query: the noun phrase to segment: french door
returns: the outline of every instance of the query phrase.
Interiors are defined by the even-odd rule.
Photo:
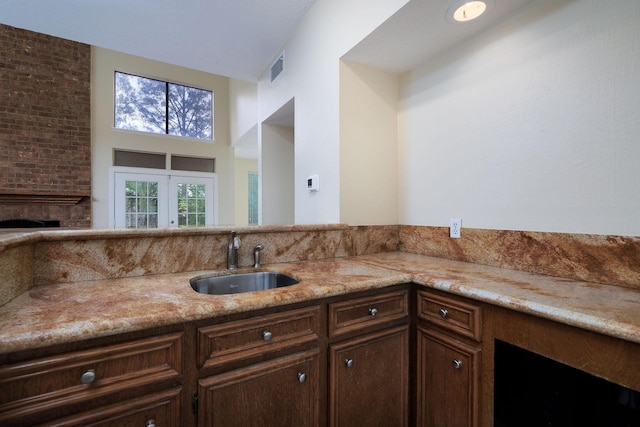
[[[110,215],[110,227],[121,228],[155,228],[178,227],[196,227],[216,225],[216,202],[217,184],[216,175],[211,173],[161,171],[135,168],[113,167],[110,172],[111,193],[110,204],[112,215]]]

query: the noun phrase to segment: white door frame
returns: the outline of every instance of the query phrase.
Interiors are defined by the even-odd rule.
[[[120,183],[128,179],[143,181],[157,180],[159,184],[158,228],[178,227],[177,216],[177,193],[175,185],[186,178],[191,183],[201,183],[210,184],[207,188],[206,226],[216,225],[218,221],[218,201],[217,174],[213,173],[165,170],[117,166],[111,166],[109,170],[109,228],[121,227],[121,221],[116,219],[118,212],[124,212],[124,204],[118,195],[117,191],[122,191]],[[175,208],[175,213],[171,210]]]

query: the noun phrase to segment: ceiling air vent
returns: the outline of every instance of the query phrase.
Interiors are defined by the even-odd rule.
[[[273,82],[284,70],[284,52],[281,53],[281,54],[272,65],[270,69],[270,81]]]

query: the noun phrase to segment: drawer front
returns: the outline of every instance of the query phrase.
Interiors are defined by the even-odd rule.
[[[348,333],[369,327],[386,323],[395,320],[406,318],[408,315],[408,290],[402,290],[393,292],[353,299],[335,303],[329,304],[329,337],[333,337]]]
[[[289,311],[200,328],[198,330],[198,364],[200,368],[216,367],[226,363],[243,360],[248,361],[252,358],[266,353],[273,352],[315,341],[319,338],[320,324],[320,306],[314,306]]]
[[[456,333],[473,339],[477,341],[481,341],[481,307],[476,305],[430,293],[425,291],[418,291],[417,304],[418,304],[417,311],[418,317]]]
[[[61,407],[99,398],[107,395],[130,390],[156,382],[178,379],[182,373],[182,333],[171,334],[92,349],[61,354],[38,359],[0,366],[0,422]]]
[[[181,412],[180,407],[181,391],[180,387],[161,392],[139,397],[78,414],[66,418],[54,420],[51,424],[57,427],[143,427],[147,426],[170,427],[179,427],[181,423]]]

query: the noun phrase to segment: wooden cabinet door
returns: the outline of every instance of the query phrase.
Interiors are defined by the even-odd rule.
[[[315,349],[303,353],[299,353],[202,379],[198,384],[198,425],[202,427],[244,427],[319,426],[319,350]]]
[[[452,337],[430,330],[419,327],[417,345],[417,425],[424,427],[474,427],[478,425],[478,400],[480,349],[461,342]]]
[[[331,345],[329,358],[330,368],[329,413],[330,425],[343,427],[354,426],[406,426],[408,422],[409,405],[408,394],[408,369],[409,365],[408,326],[392,328]]]

